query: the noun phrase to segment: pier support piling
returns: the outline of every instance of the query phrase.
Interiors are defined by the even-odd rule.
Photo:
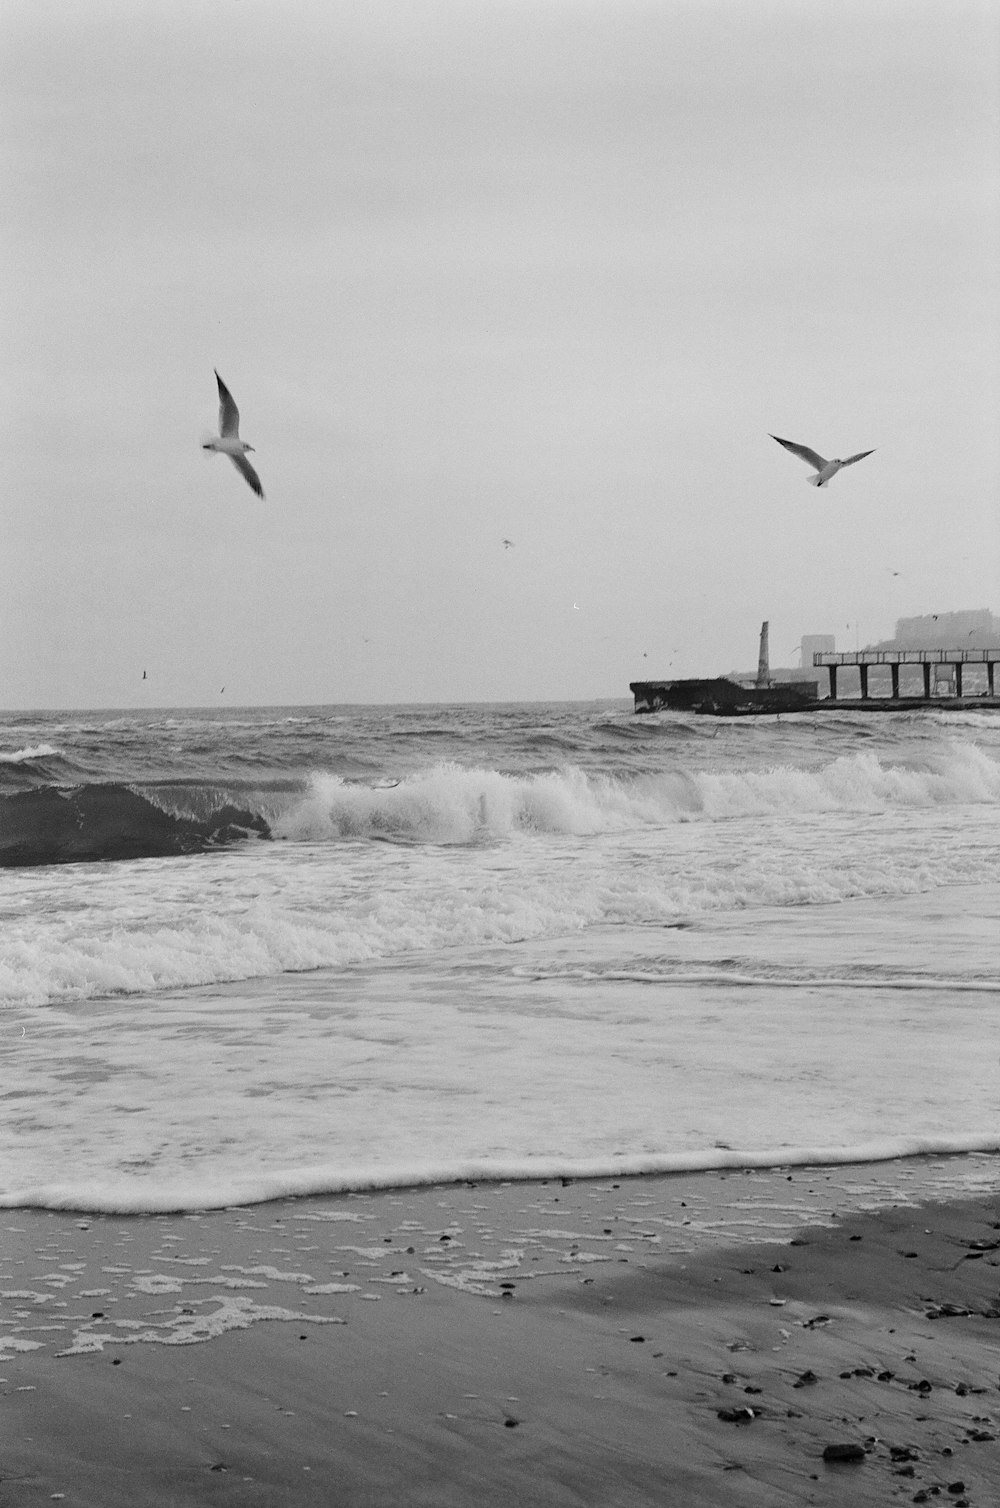
[[[996,700],[996,666],[1000,661],[1000,646],[943,646],[935,649],[893,649],[871,648],[852,652],[816,651],[813,655],[813,666],[827,670],[829,678],[829,701],[836,701],[838,693],[837,678],[840,668],[858,668],[859,694],[841,698],[842,704],[858,706],[884,702],[886,710],[897,710],[914,703],[937,703],[942,699],[959,702],[972,700],[978,708]],[[901,691],[901,667],[921,671],[923,686],[922,697],[912,689]],[[971,666],[978,676],[978,666],[985,667],[987,688],[984,692],[974,685],[970,691],[966,690],[966,669]],[[892,686],[888,695],[882,693],[878,677],[885,674],[887,668]],[[872,666],[876,671],[876,681],[873,688],[870,677]]]

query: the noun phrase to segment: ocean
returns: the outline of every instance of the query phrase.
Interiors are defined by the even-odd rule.
[[[4,1049],[0,1205],[115,1212],[201,1210],[286,1196],[476,1179],[586,1176],[868,1159],[1000,1147],[1000,715],[991,712],[841,713],[719,720],[664,713],[642,717],[621,702],[504,705],[299,707],[6,714],[0,717],[0,985]]]

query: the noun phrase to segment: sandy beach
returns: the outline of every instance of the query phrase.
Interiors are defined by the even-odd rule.
[[[254,1208],[143,1218],[9,1210],[3,1218],[3,1444],[0,1448],[0,1503],[5,1508],[54,1501],[81,1508],[162,1505],[634,1504],[732,1505],[923,1502],[988,1505],[999,1488],[1000,1207],[997,1158],[979,1157],[843,1168],[435,1188],[284,1202]],[[848,1446],[849,1460],[823,1459],[828,1446]],[[974,1197],[943,1198],[963,1183]]]

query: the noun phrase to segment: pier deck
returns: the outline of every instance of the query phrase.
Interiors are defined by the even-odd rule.
[[[865,702],[871,700],[886,703],[903,701],[918,706],[930,701],[946,700],[953,704],[969,702],[978,707],[995,699],[995,667],[1000,661],[1000,648],[971,648],[967,649],[933,649],[861,650],[853,652],[818,652],[813,655],[813,667],[827,669],[829,678],[829,700],[838,701],[837,674],[841,667],[858,668],[860,683],[860,697],[851,700]],[[900,667],[917,666],[922,668],[923,696],[900,697]],[[982,665],[986,672],[986,692],[972,697],[963,697],[963,668]],[[891,686],[890,697],[869,697],[869,671],[871,667],[889,667]],[[936,684],[944,680],[955,690],[935,694],[932,685],[932,670]]]

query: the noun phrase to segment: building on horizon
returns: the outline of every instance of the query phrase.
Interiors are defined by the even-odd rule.
[[[800,668],[814,673],[813,658],[813,653],[832,653],[836,651],[836,642],[835,635],[829,634],[809,634],[802,637],[800,648],[801,652]]]
[[[1000,620],[986,608],[977,610],[967,610],[927,614],[897,620],[894,637],[869,647],[877,649],[955,649],[1000,647]]]

